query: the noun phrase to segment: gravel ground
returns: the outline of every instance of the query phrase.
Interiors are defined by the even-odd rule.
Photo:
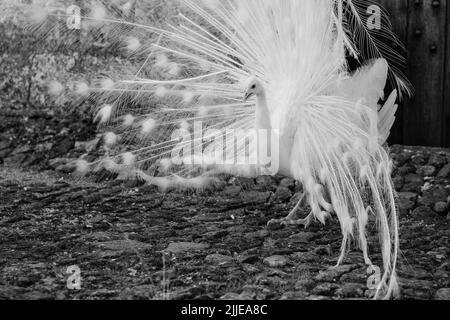
[[[341,237],[337,221],[332,219],[326,226],[315,224],[305,230],[294,227],[267,227],[268,220],[285,216],[294,205],[300,187],[292,180],[279,177],[261,177],[257,179],[228,179],[216,192],[160,194],[156,188],[115,182],[97,183],[76,180],[68,175],[52,170],[37,170],[0,167],[0,299],[292,299],[341,299],[370,298],[374,293],[367,288],[368,274],[360,252],[355,249],[349,253],[344,265],[338,268],[332,268],[338,259]],[[449,254],[450,150],[394,146],[392,150],[396,166],[394,175],[401,211],[401,251],[399,273],[403,299],[450,299],[449,269]],[[81,271],[81,289],[77,291],[67,289],[67,267],[77,265]],[[380,255],[376,246],[370,246],[374,263],[380,263]],[[368,240],[374,244],[378,241],[372,229]],[[6,158],[4,163],[11,164],[11,159]]]

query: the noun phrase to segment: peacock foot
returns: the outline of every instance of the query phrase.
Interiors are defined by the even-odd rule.
[[[313,220],[313,213],[310,213],[306,218],[302,219],[295,219],[289,216],[281,219],[273,219],[269,221],[268,226],[276,225],[291,226],[304,226],[305,229],[309,227],[311,224]]]

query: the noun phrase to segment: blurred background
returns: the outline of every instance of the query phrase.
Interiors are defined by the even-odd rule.
[[[123,45],[114,38],[115,34],[105,26],[92,25],[75,31],[62,34],[56,22],[54,29],[49,29],[45,43],[34,35],[36,30],[26,27],[30,12],[23,8],[33,5],[38,12],[40,7],[49,6],[65,8],[73,4],[78,5],[83,10],[97,3],[105,7],[110,12],[117,12],[122,15],[126,7],[126,18],[131,21],[156,26],[162,26],[168,21],[174,21],[179,8],[178,0],[115,0],[111,1],[93,0],[44,0],[0,0],[0,114],[9,119],[14,116],[21,117],[18,121],[22,124],[24,115],[27,121],[34,117],[48,117],[61,124],[61,130],[65,128],[77,135],[76,139],[87,139],[95,129],[78,125],[84,121],[87,125],[91,118],[89,101],[79,101],[71,92],[71,85],[77,81],[87,81],[104,73],[112,73],[134,68],[132,59],[123,51]],[[376,2],[385,7],[390,14],[393,28],[407,48],[407,67],[405,71],[416,90],[414,96],[402,103],[390,143],[419,146],[450,147],[450,92],[446,89],[450,87],[450,71],[447,63],[450,59],[450,49],[449,45],[450,5],[446,1],[432,0],[377,0]],[[65,94],[55,96],[48,93],[48,86],[53,80],[65,84]],[[12,127],[4,122],[0,124],[0,133]],[[102,32],[91,32],[90,28],[103,28]],[[72,37],[71,45],[67,46],[67,37]],[[157,39],[149,37],[148,42],[153,42]],[[33,130],[24,126],[21,131]],[[76,117],[78,124],[74,123],[71,117]],[[29,134],[25,139],[32,139]],[[40,137],[41,143],[46,141]],[[36,130],[41,133],[43,128]]]

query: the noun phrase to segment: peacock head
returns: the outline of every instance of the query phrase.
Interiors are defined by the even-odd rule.
[[[262,85],[260,81],[255,77],[250,77],[246,82],[246,87],[244,95],[244,102],[245,102],[250,98],[255,95],[256,96],[258,96],[264,93],[264,90]]]

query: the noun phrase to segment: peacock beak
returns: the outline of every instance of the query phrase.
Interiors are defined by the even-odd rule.
[[[244,96],[244,97],[243,101],[246,102],[247,102],[249,98],[251,98],[254,94],[254,92],[246,92]]]

